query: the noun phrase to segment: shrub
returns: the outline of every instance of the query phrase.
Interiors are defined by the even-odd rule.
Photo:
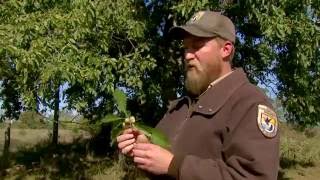
[[[48,124],[43,116],[35,112],[31,111],[28,111],[21,113],[19,119],[13,126],[16,127],[26,129],[26,128],[31,129],[39,129],[48,128]]]
[[[316,129],[309,129],[308,132],[312,132],[312,135],[310,135],[306,132],[297,131],[292,127],[288,125],[281,125],[281,144],[280,148],[281,152],[281,157],[280,166],[283,168],[290,168],[299,165],[304,167],[309,166],[313,166],[320,161],[320,144],[318,141],[319,138],[318,135],[319,134]]]

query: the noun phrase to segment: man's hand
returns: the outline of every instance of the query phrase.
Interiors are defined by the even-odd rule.
[[[167,174],[169,166],[173,158],[173,154],[167,150],[157,145],[156,145],[149,143],[136,143],[138,144],[134,144],[133,151],[134,161],[137,165],[140,168],[147,171],[157,175],[163,174]]]
[[[148,139],[143,133],[136,129],[129,128],[129,129],[124,130],[123,133],[116,138],[117,139],[118,147],[122,153],[126,155],[133,156],[132,152],[133,146],[136,143],[149,143],[149,141]]]

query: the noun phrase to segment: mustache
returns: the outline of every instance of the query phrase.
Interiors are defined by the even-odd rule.
[[[198,67],[193,63],[185,63],[185,66],[184,66],[186,70],[194,67]]]

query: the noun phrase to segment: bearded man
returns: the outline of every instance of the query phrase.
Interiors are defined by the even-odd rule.
[[[173,27],[170,31],[172,38],[182,39],[185,51],[184,55],[185,69],[185,85],[188,96],[182,97],[174,102],[156,127],[162,131],[169,137],[171,148],[165,149],[149,142],[145,135],[132,129],[127,129],[117,138],[118,146],[122,153],[132,156],[138,167],[156,176],[152,178],[165,179],[196,180],[207,180],[211,179],[220,180],[246,179],[255,180],[276,180],[279,164],[279,141],[277,117],[267,97],[255,86],[251,84],[241,68],[232,68],[232,60],[234,55],[236,35],[234,25],[229,18],[217,12],[207,11],[199,11],[185,25]]]

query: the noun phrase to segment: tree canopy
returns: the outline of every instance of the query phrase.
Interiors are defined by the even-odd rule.
[[[25,0],[21,1],[5,0],[0,2],[0,80],[2,84],[1,97],[6,117],[16,117],[19,112],[27,109],[39,111],[41,106],[54,110],[58,92],[63,95],[67,108],[76,110],[92,121],[99,120],[102,116],[115,110],[112,94],[115,88],[122,88],[129,96],[128,109],[149,123],[154,125],[165,112],[168,102],[183,94],[183,82],[182,49],[180,43],[170,41],[167,35],[171,26],[183,24],[198,10],[215,10],[227,15],[234,21],[237,30],[236,53],[233,65],[244,68],[253,83],[259,83],[273,90],[285,109],[286,120],[306,126],[319,124],[320,120],[317,116],[320,112],[320,62],[319,58],[320,22],[320,0],[299,1],[295,0],[239,0],[235,1],[225,0],[201,0],[197,1],[185,0],[180,1],[144,0],[91,1],[87,0]]]

